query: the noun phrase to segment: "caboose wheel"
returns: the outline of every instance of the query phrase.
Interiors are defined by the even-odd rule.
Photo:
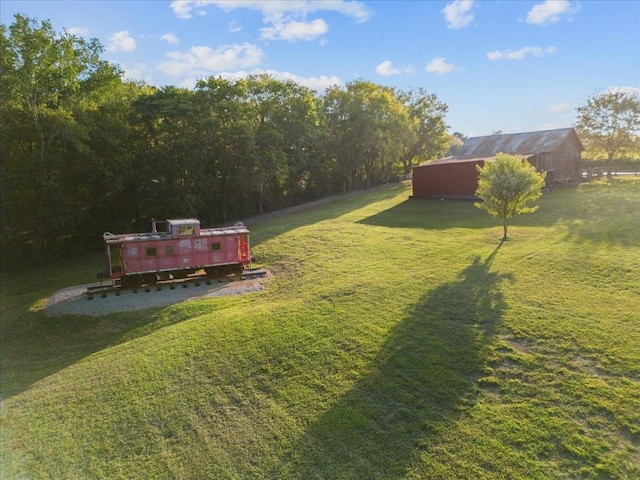
[[[135,289],[141,286],[143,282],[142,281],[142,276],[138,275],[134,275],[130,276],[127,276],[122,278],[121,283],[122,288],[127,289]]]
[[[188,273],[186,270],[177,270],[172,272],[172,278],[175,279],[183,279],[187,277]]]
[[[206,268],[205,269],[205,273],[206,273],[208,277],[215,278],[219,277],[220,276],[220,272],[218,268],[212,267],[208,267]]]
[[[156,283],[157,282],[157,278],[156,274],[146,274],[141,277],[141,284],[148,285],[152,285]]]

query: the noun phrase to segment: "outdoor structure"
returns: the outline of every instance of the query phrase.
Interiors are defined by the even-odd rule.
[[[551,130],[510,134],[499,134],[468,138],[453,156],[442,158],[430,163],[413,167],[413,197],[473,198],[477,187],[477,165],[483,166],[485,161],[492,161],[498,153],[506,153],[520,156],[530,162],[540,172],[547,172],[547,185],[571,181],[579,176],[580,161],[581,153],[584,148],[573,128],[565,128]]]
[[[249,247],[249,230],[240,222],[232,226],[221,228],[201,228],[199,220],[192,218],[186,219],[170,219],[163,222],[152,221],[152,231],[148,233],[135,233],[115,234],[108,232],[103,234],[108,268],[99,277],[112,279],[113,285],[128,288],[138,287],[172,279],[183,279],[203,269],[210,277],[232,274],[241,274],[251,262]],[[166,223],[166,231],[157,231],[158,223]]]

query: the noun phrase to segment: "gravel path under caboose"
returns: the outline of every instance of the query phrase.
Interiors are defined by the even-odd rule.
[[[47,299],[46,312],[48,316],[75,315],[99,316],[119,312],[125,312],[157,307],[162,307],[181,302],[205,298],[242,294],[264,290],[263,278],[250,279],[233,281],[225,280],[221,283],[215,282],[209,285],[202,281],[197,287],[193,282],[185,288],[177,284],[173,290],[165,284],[159,292],[154,286],[147,291],[142,288],[137,290],[137,293],[131,290],[124,290],[118,296],[111,292],[104,298],[97,294],[92,300],[87,299],[87,287],[96,284],[79,285],[60,290]]]

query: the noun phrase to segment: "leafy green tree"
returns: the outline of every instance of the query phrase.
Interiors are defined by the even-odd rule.
[[[636,149],[640,135],[640,94],[636,92],[627,92],[619,90],[614,90],[599,94],[595,94],[588,98],[586,102],[577,108],[577,117],[575,127],[588,155],[597,156],[604,153],[607,160],[607,175],[611,177],[613,160],[622,155],[628,155]]]
[[[527,204],[540,197],[546,174],[536,172],[535,167],[526,161],[514,155],[499,153],[494,160],[485,162],[483,167],[477,166],[478,176],[478,187],[475,194],[483,201],[474,204],[475,206],[486,211],[492,216],[501,220],[503,225],[503,241],[507,239],[507,232],[509,220],[516,214],[531,213],[537,210],[537,206],[531,207]]]
[[[462,139],[454,134],[449,135],[449,146],[447,151],[445,155],[450,156],[456,155],[460,150],[464,143]]]
[[[285,182],[282,186],[284,199],[289,206],[308,197],[307,192],[312,172],[316,171],[318,145],[321,131],[320,127],[322,120],[321,103],[312,90],[291,82],[286,82],[286,87],[288,91],[283,107],[283,113],[279,119],[279,124],[284,136],[286,160]]]
[[[7,245],[29,245],[35,260],[52,244],[77,229],[78,225],[86,219],[88,210],[82,207],[88,191],[77,187],[89,170],[83,161],[92,154],[89,145],[92,121],[88,112],[98,110],[103,103],[105,93],[121,85],[119,68],[100,59],[102,47],[97,40],[86,40],[68,33],[57,34],[48,21],[40,23],[21,15],[16,15],[14,23],[8,27],[0,26],[0,77],[2,88],[0,99],[0,147],[2,186],[2,238],[4,255],[12,251]]]
[[[414,121],[415,135],[413,141],[402,156],[403,173],[407,174],[411,172],[413,165],[430,161],[439,158],[447,151],[451,144],[450,136],[447,132],[448,127],[445,121],[445,117],[449,107],[439,100],[435,94],[428,94],[424,89],[420,88],[398,93],[398,97],[403,101],[411,117]]]
[[[151,217],[195,216],[199,206],[198,187],[201,178],[200,145],[200,138],[197,119],[195,115],[195,92],[175,87],[164,87],[160,89],[153,89],[151,94],[140,96],[132,106],[131,121],[134,133],[131,148],[131,161],[126,171],[125,198],[133,207],[133,220],[139,228],[146,226]]]
[[[98,108],[82,110],[78,113],[78,117],[87,128],[89,136],[82,156],[78,156],[82,167],[76,182],[75,194],[79,203],[78,210],[87,211],[87,217],[82,226],[83,230],[79,233],[85,235],[89,234],[99,242],[101,238],[93,232],[101,232],[106,229],[122,231],[131,227],[130,222],[134,216],[132,212],[138,206],[124,191],[129,182],[130,174],[135,171],[137,158],[134,154],[139,137],[132,134],[131,110],[132,106],[140,96],[151,94],[152,88],[143,84],[134,82],[125,82],[120,85],[116,84],[105,92]]]
[[[254,157],[255,141],[254,123],[252,119],[250,106],[246,102],[247,94],[246,83],[224,79],[220,77],[209,77],[208,79],[199,81],[196,87],[196,102],[201,110],[198,114],[201,150],[201,159],[205,164],[204,175],[207,187],[201,194],[214,218],[208,218],[204,211],[202,218],[214,222],[254,214],[246,208],[250,204],[253,167],[251,163]]]
[[[327,145],[335,162],[336,180],[343,182],[343,190],[360,186],[368,186],[388,180],[391,175],[399,173],[402,163],[402,154],[416,142],[415,122],[400,98],[393,89],[362,80],[348,83],[345,89],[334,87],[328,89],[325,95],[325,111],[329,136]]]
[[[251,177],[255,182],[257,189],[257,198],[258,212],[262,214],[267,203],[273,208],[273,199],[277,197],[277,193],[281,192],[280,187],[285,181],[287,174],[287,158],[286,153],[289,147],[282,125],[282,120],[287,110],[286,104],[290,83],[277,80],[266,74],[249,76],[242,82],[246,84],[247,92],[246,102],[250,108],[255,135],[254,140],[254,156],[251,160],[254,167]]]

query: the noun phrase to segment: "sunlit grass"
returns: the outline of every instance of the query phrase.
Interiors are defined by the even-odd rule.
[[[215,298],[152,310],[98,318],[78,317],[46,318],[41,302],[58,288],[92,281],[99,256],[50,268],[41,275],[27,274],[2,283],[3,478],[171,478],[631,478],[640,475],[640,267],[640,181],[629,179],[557,189],[542,196],[538,213],[513,220],[509,241],[500,244],[501,226],[470,202],[409,200],[410,187],[402,185],[347,198],[252,226],[252,241],[259,264],[272,271],[266,290],[240,297]]]

